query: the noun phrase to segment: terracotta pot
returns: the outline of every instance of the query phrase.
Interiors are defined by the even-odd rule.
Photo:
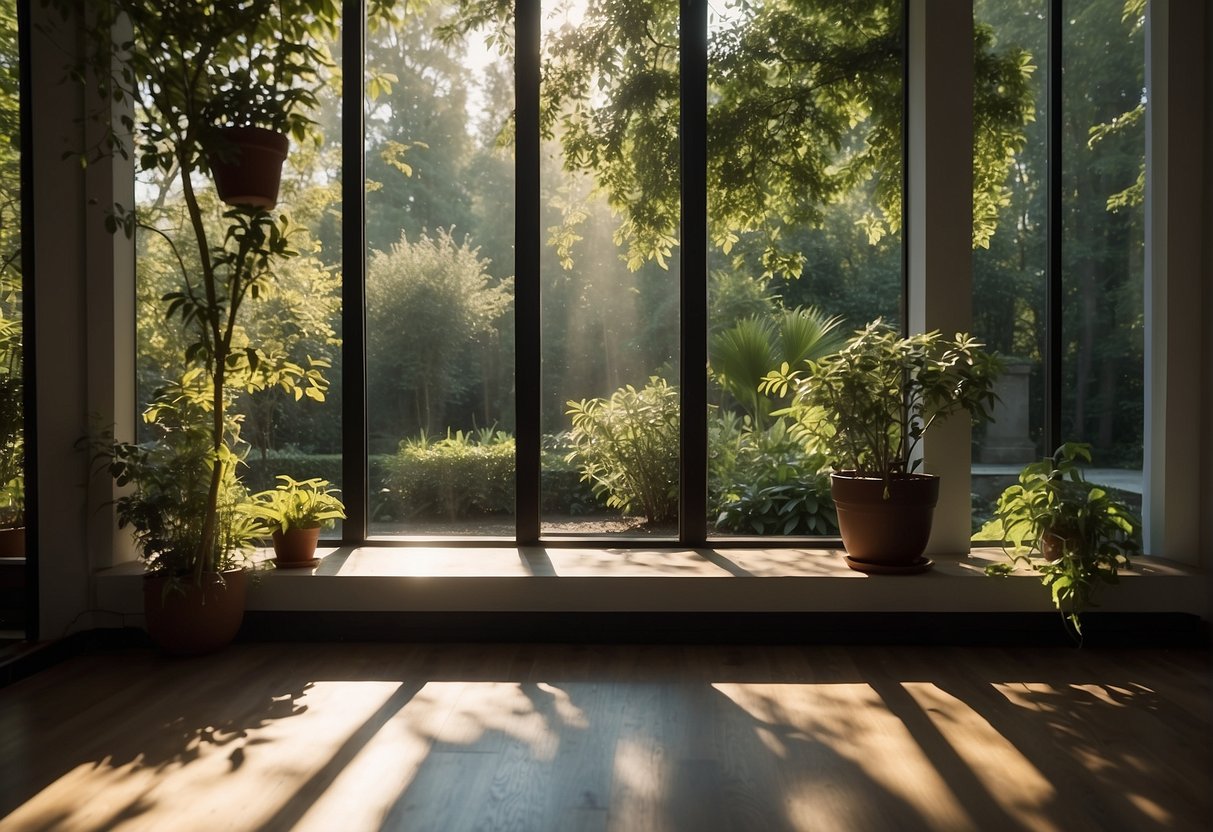
[[[303,568],[315,565],[315,554],[321,530],[319,526],[310,528],[290,528],[284,533],[276,530],[272,536],[274,550],[276,555],[275,561],[277,568]]]
[[[213,150],[208,153],[208,163],[212,172],[219,197],[225,204],[251,206],[256,208],[273,209],[277,203],[281,176],[281,169],[289,148],[289,141],[286,135],[258,127],[230,127],[217,130],[216,148],[222,148],[222,157]]]
[[[922,557],[930,536],[934,510],[939,494],[939,477],[932,475],[902,475],[889,478],[889,499],[884,498],[885,483],[882,479],[855,475],[851,472],[838,472],[831,476],[831,490],[836,508],[841,535],[848,555],[848,565],[860,571],[921,571],[931,563]]]
[[[1065,554],[1066,544],[1074,542],[1074,536],[1063,532],[1050,531],[1043,532],[1040,538],[1040,548],[1042,557],[1049,561],[1057,561]]]
[[[179,655],[197,655],[212,652],[230,643],[238,632],[243,618],[249,572],[239,569],[203,575],[200,587],[187,577],[174,588],[165,589],[170,579],[164,575],[148,575],[143,585],[145,624],[152,641],[167,652]]]
[[[0,529],[0,557],[8,557],[19,558],[25,556],[25,526],[16,528],[10,528]]]

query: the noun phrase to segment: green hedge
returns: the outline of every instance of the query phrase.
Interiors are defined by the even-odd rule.
[[[270,489],[276,486],[275,476],[286,475],[299,479],[317,477],[339,485],[342,481],[342,454],[310,454],[286,451],[271,451],[264,464],[255,450],[245,459],[245,466],[241,470],[241,478],[246,487],[253,492]],[[391,455],[370,455],[368,460],[370,481],[374,483],[382,482]]]
[[[406,442],[387,465],[385,482],[389,493],[382,494],[385,509],[390,510],[395,519],[406,517],[438,517],[454,520],[476,515],[513,512],[515,501],[515,443],[513,437],[502,435],[484,444],[457,435],[435,442]]]

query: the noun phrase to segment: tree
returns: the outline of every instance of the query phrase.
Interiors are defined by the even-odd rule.
[[[480,338],[490,337],[497,321],[512,304],[512,281],[494,282],[487,273],[487,265],[468,242],[456,243],[449,231],[423,233],[411,242],[405,234],[387,252],[375,251],[369,259],[367,273],[367,326],[377,336],[367,345],[368,389],[374,397],[372,432],[396,438],[421,429],[432,433],[443,429],[456,414],[449,413],[452,396],[475,387],[477,379],[469,356]]]
[[[710,238],[726,254],[739,236],[756,232],[764,242],[764,267],[768,272],[795,275],[805,266],[803,254],[785,243],[788,232],[821,224],[825,208],[866,182],[873,189],[875,209],[863,219],[873,239],[897,229],[901,221],[902,66],[901,4],[884,0],[780,0],[758,4],[737,1],[718,7],[707,49],[710,93],[708,175]],[[578,25],[566,25],[551,32],[545,46],[541,123],[545,138],[559,138],[568,168],[589,171],[623,221],[620,239],[631,265],[669,256],[677,240],[680,176],[669,160],[678,158],[678,4],[590,0]],[[1018,54],[993,54],[980,30],[975,41],[981,67],[992,82],[979,88],[975,114],[989,135],[976,162],[977,204],[975,239],[979,244],[991,232],[989,206],[997,203],[1030,105],[1027,68]],[[462,0],[462,26],[495,21],[504,28],[511,5],[503,0]]]
[[[413,237],[423,232],[457,228],[467,234],[471,229],[471,199],[465,175],[471,152],[467,102],[471,80],[464,63],[462,38],[441,39],[435,34],[446,11],[444,4],[424,4],[401,11],[387,24],[371,27],[366,44],[366,63],[376,70],[375,94],[366,111],[367,149],[367,238],[370,249],[387,250],[404,232]]]

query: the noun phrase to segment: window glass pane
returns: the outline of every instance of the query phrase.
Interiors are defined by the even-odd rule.
[[[341,58],[335,44],[339,25],[331,32],[316,31],[316,46],[331,58],[331,66],[320,66],[320,75],[326,82],[306,116],[315,121],[313,135],[304,140],[291,135],[273,216],[289,215],[293,229],[290,241],[298,256],[273,258],[261,290],[243,299],[232,341],[233,352],[242,357],[248,348],[258,352],[256,367],[240,363],[229,375],[229,415],[240,440],[234,447],[246,463],[237,472],[250,492],[273,487],[279,474],[299,479],[319,477],[341,487],[341,419],[339,372],[341,273],[340,138],[338,85]],[[199,360],[186,358],[190,346],[199,340],[195,323],[185,324],[179,314],[167,318],[166,293],[186,293],[203,300],[199,243],[179,168],[173,161],[164,167],[141,166],[136,175],[137,392],[142,410],[156,400],[159,391],[173,392]],[[197,219],[213,261],[234,221],[216,191],[212,176],[195,172],[189,181],[198,209]],[[227,309],[224,266],[215,265],[221,304]],[[138,430],[141,440],[160,435],[159,430],[142,419]],[[218,142],[231,151],[233,139],[229,134]],[[188,418],[207,420],[191,405]],[[204,379],[192,382],[195,390],[208,383]],[[340,524],[324,535],[340,535]]]
[[[515,493],[513,377],[514,165],[510,118],[514,105],[512,61],[478,29],[460,37],[445,27],[458,11],[458,3],[400,4],[391,22],[370,23],[366,46],[367,382],[371,533],[375,535],[463,536],[514,536]]]
[[[0,556],[23,556],[24,540],[15,530],[24,528],[24,475],[23,361],[21,222],[19,45],[15,0],[0,0]]]
[[[1064,340],[1062,420],[1063,440],[1090,443],[1094,452],[1089,480],[1119,489],[1135,508],[1140,509],[1144,421],[1144,160],[1145,156],[1144,5],[1126,17],[1136,6],[1123,0],[1071,0],[1064,4],[1063,141],[1063,336]]]
[[[994,404],[994,421],[974,428],[973,475],[973,529],[976,540],[999,539],[1000,531],[988,525],[999,493],[1014,481],[1021,467],[1043,454],[1045,315],[1047,245],[1047,1],[1041,0],[1008,3],[997,0],[978,0],[973,8],[978,42],[975,70],[975,109],[979,114],[1004,103],[1021,108],[1028,122],[998,125],[978,121],[975,131],[975,242],[973,260],[973,334],[1004,358],[1006,368],[996,387],[1000,400]],[[1010,165],[1000,164],[1009,149],[1013,154]]]
[[[551,3],[543,5],[543,117],[546,128],[539,179],[545,239],[541,262],[542,369],[542,530],[545,535],[608,534],[670,537],[677,534],[679,273],[678,246],[680,156],[678,145],[679,93],[678,2],[666,0],[648,4]]]
[[[829,492],[828,461],[810,442],[794,438],[786,419],[771,415],[787,402],[758,393],[761,378],[785,362],[794,367],[839,347],[841,338],[879,316],[898,325],[902,300],[902,238],[901,231],[903,89],[902,4],[894,0],[851,2],[824,0],[794,4],[717,1],[711,7],[709,46],[709,355],[709,519],[715,533],[734,535],[820,535],[837,533]]]

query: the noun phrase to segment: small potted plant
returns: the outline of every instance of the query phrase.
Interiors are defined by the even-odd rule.
[[[922,461],[914,456],[918,444],[931,426],[958,412],[967,410],[975,421],[989,419],[999,362],[972,337],[961,333],[948,340],[937,331],[903,337],[879,318],[854,334],[839,351],[794,369],[785,364],[764,378],[761,391],[781,397],[792,391],[790,405],[772,415],[788,415],[794,420],[793,437],[823,451],[833,466],[831,489],[849,567],[873,573],[912,573],[927,570],[932,564],[924,556],[939,491],[939,477],[915,471]]]
[[[315,553],[321,529],[331,527],[337,519],[345,519],[344,505],[337,496],[337,490],[326,480],[315,478],[299,481],[283,474],[275,478],[281,481],[276,487],[253,495],[249,509],[250,514],[265,532],[271,533],[275,555],[275,564],[280,568],[303,568],[316,565]]]
[[[1140,520],[1126,504],[1112,496],[1108,490],[1085,479],[1081,465],[1092,461],[1089,444],[1065,443],[1049,458],[1024,466],[1017,483],[1007,488],[999,497],[996,510],[1009,562],[987,566],[987,574],[1004,577],[1020,565],[1040,573],[1042,584],[1050,590],[1054,604],[1081,638],[1080,613],[1093,604],[1092,597],[1099,583],[1117,584],[1119,570],[1130,567],[1130,556],[1141,553]]]

